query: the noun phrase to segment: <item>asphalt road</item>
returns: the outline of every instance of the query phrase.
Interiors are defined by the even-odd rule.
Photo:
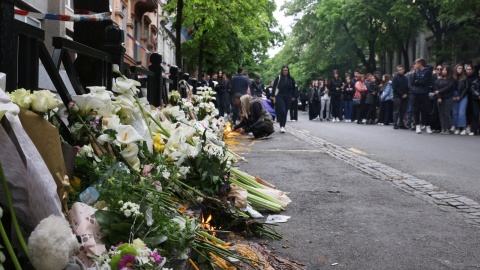
[[[257,174],[276,185],[279,189],[290,192],[292,202],[282,214],[292,216],[288,222],[278,224],[277,230],[284,235],[284,239],[277,241],[262,239],[257,241],[266,242],[269,249],[280,256],[304,263],[306,269],[433,269],[480,269],[480,226],[468,222],[457,212],[444,210],[437,205],[429,203],[394,186],[391,182],[375,179],[343,161],[335,158],[309,143],[295,137],[288,132],[284,134],[274,133],[269,140],[252,141],[239,137],[240,144],[231,146],[249,161],[237,163],[241,169],[253,175]],[[404,131],[393,131],[392,127],[362,126],[356,124],[308,122],[305,115],[300,115],[300,121],[286,124],[348,148],[355,148],[366,152],[369,157],[432,182],[452,192],[474,195],[478,195],[479,185],[474,179],[478,170],[467,166],[475,164],[474,154],[467,155],[468,164],[458,170],[458,176],[454,179],[444,176],[436,176],[442,174],[449,175],[451,171],[457,172],[444,164],[453,159],[452,166],[462,163],[456,159],[462,154],[451,150],[455,144],[464,151],[473,152],[480,142],[480,138],[472,138],[421,134]],[[451,145],[450,152],[436,146],[435,141],[442,145]],[[400,152],[392,150],[396,145],[407,145]],[[430,157],[431,152],[441,156]]]
[[[290,122],[286,124],[298,129],[307,130],[313,135],[346,148],[355,148],[365,153],[370,158],[429,182],[450,192],[468,197],[480,202],[480,136],[471,136],[428,134],[424,132],[419,134],[409,130],[394,130],[392,126],[366,125],[359,125],[355,123],[347,123],[343,122],[337,123],[313,121],[309,121],[307,114],[299,113],[299,122]]]

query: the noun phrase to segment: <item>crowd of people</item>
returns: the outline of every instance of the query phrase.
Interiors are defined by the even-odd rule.
[[[411,129],[420,134],[424,130],[428,133],[479,135],[480,93],[480,76],[471,64],[458,64],[452,67],[451,63],[444,63],[436,66],[435,70],[420,57],[411,66],[409,72],[405,72],[403,65],[397,65],[397,71],[393,76],[389,74],[355,72],[353,77],[347,74],[344,81],[339,78],[338,71],[334,70],[331,79],[317,80],[312,81],[309,88],[300,90],[301,110],[308,111],[310,120],[338,122],[342,121],[363,124],[393,125],[393,129]]]
[[[258,75],[252,81],[240,66],[237,73],[228,78],[226,73],[219,71],[211,76],[207,75],[200,81],[199,85],[212,87],[216,93],[215,104],[219,110],[219,116],[230,116],[230,121],[236,125],[235,129],[253,133],[256,138],[268,136],[274,132],[273,123],[275,119],[279,124],[281,133],[284,133],[289,111],[289,121],[298,121],[298,110],[308,113],[310,121],[328,121],[334,123],[342,122],[372,125],[393,125],[393,129],[411,129],[420,134],[423,130],[427,133],[470,135],[479,135],[480,97],[480,75],[471,64],[458,64],[452,67],[451,63],[443,63],[434,68],[426,63],[425,59],[419,58],[410,67],[407,73],[403,65],[398,65],[395,74],[390,74],[354,72],[353,76],[346,74],[343,79],[337,70],[333,71],[331,78],[313,80],[309,87],[299,90],[287,66],[283,66],[279,75],[266,86]]]

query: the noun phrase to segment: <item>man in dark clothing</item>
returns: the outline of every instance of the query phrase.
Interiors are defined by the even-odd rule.
[[[294,122],[298,120],[298,96],[299,94],[298,89],[298,85],[295,85],[295,92],[294,92],[296,96],[291,96],[295,99],[293,101],[293,98],[290,107],[290,120]]]
[[[253,85],[253,87],[252,96],[261,97],[265,90],[265,88],[263,82],[261,82],[260,77],[259,75],[256,75],[255,78]]]
[[[429,96],[432,73],[432,67],[426,64],[426,61],[422,58],[418,58],[415,62],[417,69],[413,75],[412,82],[413,87],[412,92],[411,99],[412,113],[414,117],[416,124],[416,133],[421,135],[421,126],[420,122],[425,126],[427,133],[431,134],[432,132],[430,126],[430,103]]]
[[[238,71],[238,74],[233,77],[232,82],[230,93],[232,97],[237,93],[243,94],[241,95],[247,94],[247,90],[249,86],[249,81],[245,75],[243,73],[244,71],[242,67],[239,67],[237,71]],[[235,124],[239,116],[239,107],[236,105],[232,103],[232,112],[233,110],[232,118],[232,122]]]
[[[397,65],[397,72],[394,76],[392,80],[392,87],[394,95],[394,102],[393,115],[394,129],[398,129],[399,127],[402,129],[406,129],[404,121],[407,106],[408,98],[408,81],[404,74],[405,71],[403,65]]]

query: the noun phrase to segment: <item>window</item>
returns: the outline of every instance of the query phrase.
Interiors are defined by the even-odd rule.
[[[124,40],[126,41],[128,38],[126,34],[127,32],[127,9],[122,3],[121,11],[123,15],[122,22],[122,23],[121,27],[124,32]]]
[[[138,41],[140,40],[141,30],[141,24],[139,21],[135,20],[134,23],[134,38]],[[137,62],[139,60],[140,54],[140,47],[136,44],[135,43],[133,48],[134,54],[134,58]]]

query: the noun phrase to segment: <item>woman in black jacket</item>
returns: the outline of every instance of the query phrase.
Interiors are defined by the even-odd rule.
[[[452,126],[456,127],[454,134],[466,135],[466,129],[465,131],[466,123],[466,109],[468,102],[468,98],[467,93],[469,88],[466,74],[461,64],[457,64],[454,69],[454,73],[453,77],[455,81],[455,87],[454,92],[452,112],[453,116],[453,121]]]
[[[241,121],[238,125],[234,127],[234,130],[238,130],[242,127],[245,132],[252,132],[255,138],[260,138],[268,136],[274,132],[273,121],[272,117],[268,111],[263,107],[258,98],[252,98],[252,96],[247,94],[243,95],[237,92],[232,99],[235,105],[239,106],[241,109],[241,113],[240,117]]]
[[[310,89],[309,90],[309,120],[320,120],[320,92],[318,81],[313,81]]]
[[[340,78],[337,70],[333,70],[333,78],[329,83],[329,90],[331,99],[332,113],[332,123],[336,122],[340,122],[341,112],[341,96],[343,89],[343,83]]]
[[[370,82],[367,87],[367,92],[365,100],[365,104],[368,109],[367,110],[367,118],[366,116],[367,121],[366,124],[374,124],[375,120],[375,118],[376,100],[380,89],[376,83],[376,79],[375,76],[371,75],[370,78]]]
[[[352,122],[353,118],[352,109],[353,111],[353,105],[352,101],[355,94],[355,86],[352,82],[350,76],[346,76],[346,83],[344,87],[343,94],[344,103],[345,109],[345,122]]]
[[[442,73],[437,75],[438,77],[435,83],[434,89],[437,100],[438,111],[439,115],[441,128],[442,130],[440,134],[446,135],[450,134],[450,129],[452,125],[452,116],[451,118],[453,100],[454,88],[455,81],[452,77],[453,72],[449,65],[443,65],[442,68]]]
[[[286,133],[285,127],[287,119],[287,113],[290,107],[291,102],[299,95],[296,93],[297,89],[295,86],[296,84],[294,78],[290,74],[288,66],[283,66],[281,70],[281,74],[275,79],[273,87],[274,91],[272,96],[275,103],[275,110],[280,126],[280,133]]]
[[[470,88],[472,100],[473,108],[473,112],[472,127],[471,131],[473,135],[477,135],[479,134],[478,127],[480,111],[480,72],[479,70],[479,75],[476,79],[472,81],[471,88]]]

